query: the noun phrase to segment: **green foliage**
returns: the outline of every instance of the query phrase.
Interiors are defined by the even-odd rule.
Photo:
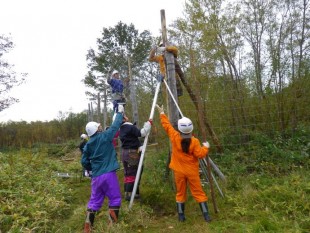
[[[190,0],[186,3],[183,17],[174,22],[173,29],[168,32],[172,40],[178,47],[180,51],[178,59],[181,64],[188,83],[199,93],[205,104],[206,118],[211,128],[209,134],[213,130],[224,147],[237,147],[248,144],[252,133],[262,132],[269,135],[279,131],[281,135],[288,130],[295,130],[298,124],[309,124],[309,87],[310,83],[309,74],[309,54],[304,49],[309,41],[309,35],[298,29],[309,25],[309,13],[302,1],[294,1],[287,4],[282,1],[254,1],[250,0],[233,2],[224,0],[208,1]],[[181,110],[193,119],[198,119],[188,96],[182,96],[180,102]],[[299,38],[305,38],[304,42],[300,43]]]
[[[146,151],[140,189],[142,197],[140,201],[135,200],[132,209],[128,209],[128,203],[123,199],[120,215],[119,223],[112,226],[108,225],[107,199],[101,210],[96,216],[94,233],[99,232],[194,232],[207,232],[211,233],[224,232],[230,233],[257,232],[281,232],[284,228],[288,233],[307,232],[310,226],[310,205],[309,166],[300,166],[300,160],[294,160],[292,166],[286,167],[287,159],[277,159],[277,152],[291,149],[291,154],[297,154],[306,142],[307,131],[303,126],[301,131],[295,132],[296,138],[285,135],[285,141],[279,139],[275,143],[267,137],[257,135],[252,145],[261,144],[263,149],[258,153],[270,153],[270,156],[262,156],[261,160],[256,156],[246,156],[246,147],[226,152],[222,155],[212,158],[226,177],[226,182],[217,180],[225,196],[221,197],[215,186],[215,193],[219,214],[214,214],[209,184],[204,188],[209,198],[209,210],[213,221],[209,224],[205,224],[198,206],[189,191],[185,209],[187,221],[183,223],[178,223],[175,205],[175,194],[172,175],[166,176],[166,167],[168,148],[164,143],[157,147],[153,146],[148,147]],[[80,153],[72,141],[67,144],[57,147],[53,145],[47,146],[42,144],[31,150],[23,149],[19,151],[0,154],[1,196],[0,229],[4,232],[27,232],[32,230],[38,232],[78,232],[82,231],[85,218],[85,211],[90,192],[90,179],[78,177],[81,170],[80,159]],[[66,179],[55,177],[55,172],[68,172],[78,176]],[[61,157],[48,155],[50,148],[56,148],[66,154]],[[272,153],[268,145],[272,142],[277,145],[276,153]],[[118,173],[121,184],[123,179],[123,172],[122,168]],[[262,167],[262,160],[267,164]],[[268,167],[266,158],[272,168]],[[261,149],[256,145],[256,150]]]
[[[90,52],[88,55],[88,59],[90,62],[89,67],[91,67],[91,71],[95,70],[102,73],[107,73],[113,69],[122,69],[127,67],[127,56],[130,56],[132,60],[133,70],[142,65],[145,61],[149,49],[151,45],[151,41],[150,32],[146,31],[139,33],[133,24],[128,25],[121,22],[114,26],[116,27],[103,28],[102,37],[97,39],[98,48],[99,52],[99,56],[94,56],[94,54]]]
[[[77,148],[76,143],[75,141],[69,141],[68,143],[64,144],[49,144],[45,146],[48,148],[47,153],[49,156],[53,156],[58,157],[64,156],[74,149]]]
[[[226,151],[226,155],[221,157],[221,161],[228,165],[228,164],[232,164],[236,161],[240,162],[241,166],[237,168],[233,166],[232,168],[241,174],[255,171],[264,174],[269,173],[273,175],[288,174],[297,167],[309,169],[310,165],[309,159],[310,153],[310,146],[309,139],[310,127],[301,124],[295,131],[287,131],[282,134],[276,133],[273,135],[267,135],[261,132],[253,132],[249,134],[249,141],[245,146],[232,148]],[[217,161],[218,157],[214,160]]]
[[[85,132],[85,126],[87,122],[87,118],[85,113],[81,113],[77,114],[73,113],[68,113],[66,117],[58,120],[53,120],[48,122],[44,122],[38,121],[29,123],[24,121],[18,122],[14,122],[0,123],[0,148],[4,149],[12,147],[29,148],[34,148],[41,143],[46,143],[59,144],[64,143],[71,140],[79,139],[81,134]]]
[[[175,194],[172,175],[167,176],[166,163],[169,143],[155,115],[152,141],[160,144],[155,151],[148,147],[141,183],[142,201],[134,203],[133,209],[129,211],[127,202],[123,201],[118,224],[108,228],[106,206],[97,215],[95,232],[222,232],[226,233],[243,232],[308,232],[310,228],[309,145],[309,89],[310,85],[309,70],[309,55],[304,47],[310,40],[301,28],[310,24],[302,21],[303,13],[308,14],[303,18],[308,20],[309,11],[304,11],[302,1],[296,1],[292,4],[284,4],[280,1],[239,1],[237,6],[226,5],[223,1],[203,1],[187,0],[184,18],[177,21],[169,42],[175,42],[179,48],[179,60],[187,80],[197,91],[204,102],[208,123],[219,139],[225,150],[225,154],[215,155],[211,139],[211,156],[227,178],[227,182],[219,181],[226,198],[221,198],[215,186],[216,200],[220,211],[215,215],[208,184],[205,189],[210,199],[209,208],[213,220],[212,224],[204,224],[199,208],[189,193],[185,211],[187,218],[185,223],[178,223],[175,208]],[[56,171],[67,171],[78,173],[81,168],[79,163],[80,155],[73,152],[75,142],[63,143],[76,138],[84,131],[87,116],[70,114],[51,122],[22,122],[2,124],[0,128],[1,164],[1,199],[0,225],[3,231],[78,232],[82,229],[85,216],[85,206],[89,197],[89,179],[83,179],[79,182],[49,178]],[[102,37],[98,39],[98,51],[91,49],[88,54],[89,71],[83,83],[98,90],[97,73],[108,75],[112,69],[118,69],[125,77],[128,72],[128,56],[131,60],[133,77],[137,77],[137,100],[140,119],[147,119],[154,88],[153,78],[156,73],[146,60],[152,39],[148,31],[140,33],[132,26],[120,22],[114,28],[103,28]],[[183,113],[192,119],[196,127],[197,112],[188,93],[178,99]],[[254,37],[248,36],[262,33],[259,41],[251,41]],[[12,147],[24,149],[17,153],[9,152]],[[119,170],[119,180],[123,180],[123,170]],[[159,101],[165,102],[165,96],[159,96]],[[274,16],[282,16],[283,21],[278,21]],[[131,102],[126,106],[130,115]],[[247,52],[249,40],[253,46]],[[194,133],[200,136],[197,126]],[[258,31],[252,30],[257,26]]]
[[[0,230],[3,232],[13,232],[36,231],[41,232],[55,225],[55,221],[67,213],[70,208],[69,203],[72,199],[72,190],[65,185],[55,176],[56,168],[61,168],[60,164],[55,160],[47,159],[46,155],[43,151],[35,152],[23,149],[17,152],[5,153],[0,153],[0,174],[1,178],[0,183],[1,191],[0,200],[1,204],[0,221]],[[38,231],[39,228],[43,230]]]
[[[121,75],[121,78],[129,78],[129,71],[128,62],[130,61],[130,70],[132,77],[136,77],[143,76],[143,79],[147,79],[150,80],[150,77],[146,77],[145,71],[147,71],[148,63],[147,59],[152,41],[151,35],[149,31],[144,31],[141,33],[135,28],[133,24],[128,25],[120,22],[113,27],[103,28],[101,37],[97,39],[97,48],[88,50],[87,60],[89,71],[84,80],[85,85],[94,89],[95,91],[95,96],[100,88],[97,78],[98,73],[106,77],[111,75],[111,71],[115,69],[119,71]]]
[[[10,37],[0,34],[0,112],[9,107],[13,104],[20,101],[18,99],[8,95],[9,92],[10,94],[11,89],[23,83],[25,78],[27,74],[17,74],[12,70],[13,66],[7,62],[5,58],[4,57],[5,54],[10,52],[13,49],[14,45]]]

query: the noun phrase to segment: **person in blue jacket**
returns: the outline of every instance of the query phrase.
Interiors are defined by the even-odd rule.
[[[109,77],[107,81],[110,86],[111,86],[112,90],[113,108],[113,109],[115,113],[118,111],[118,106],[120,103],[125,104],[126,100],[123,93],[124,87],[123,81],[120,77],[119,72],[116,70],[115,69],[112,73],[111,77]]]
[[[104,202],[106,196],[109,200],[109,210],[110,222],[117,222],[119,210],[121,205],[121,190],[116,172],[120,167],[116,156],[116,152],[113,144],[113,140],[123,121],[124,106],[120,105],[118,107],[118,112],[112,124],[108,130],[102,132],[102,128],[100,124],[96,122],[89,122],[86,126],[86,132],[90,138],[83,151],[81,162],[82,166],[86,169],[92,169],[91,194],[87,207],[87,214],[84,227],[84,233],[91,232],[94,222],[96,212],[100,210]]]

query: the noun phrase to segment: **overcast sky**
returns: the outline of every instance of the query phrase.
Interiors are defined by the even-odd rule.
[[[0,113],[0,122],[13,121],[48,121],[57,118],[59,111],[79,113],[87,108],[89,102],[85,94],[86,88],[81,81],[87,72],[86,53],[91,48],[96,49],[96,39],[100,37],[103,28],[113,27],[120,21],[127,24],[132,23],[139,32],[150,30],[154,36],[158,36],[161,25],[160,10],[164,8],[167,27],[173,21],[182,16],[185,0],[102,0],[0,0],[1,11],[0,16],[0,34],[11,36],[15,47],[5,58],[9,63],[14,65],[14,70],[18,73],[28,73],[27,80],[22,86],[16,87],[11,91],[11,95],[21,100]]]

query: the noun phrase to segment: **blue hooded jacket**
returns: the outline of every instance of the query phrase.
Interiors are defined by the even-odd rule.
[[[123,81],[120,79],[115,79],[113,78],[108,81],[108,82],[112,88],[112,93],[123,93]]]
[[[122,123],[123,119],[123,115],[121,113],[117,113],[114,121],[108,130],[102,132],[98,132],[91,136],[84,148],[81,163],[84,168],[88,170],[92,170],[92,177],[96,177],[109,172],[114,171],[120,168],[117,158],[116,152],[114,148],[113,141],[114,136],[120,127]]]

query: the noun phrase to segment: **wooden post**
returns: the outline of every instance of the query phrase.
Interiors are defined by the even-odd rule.
[[[174,127],[177,127],[177,121],[179,119],[174,116],[178,113],[175,113],[176,109],[172,110],[173,106],[171,106],[171,98],[166,88],[165,98],[166,97],[167,114],[170,121]],[[166,19],[165,16],[165,10],[162,9],[160,12],[161,16],[161,20],[162,36],[163,44],[166,45],[167,39]],[[170,172],[170,170],[169,166],[171,159],[171,143],[169,143],[169,151],[167,159],[166,168],[165,177],[167,180]],[[171,75],[171,72],[167,72],[168,68],[167,66],[167,62],[165,60],[166,64],[166,76],[169,80],[169,75]],[[170,53],[166,52],[165,53],[165,58],[167,54],[168,56],[169,64],[169,71],[170,69],[170,65],[171,56],[168,55]],[[176,89],[176,85],[174,85],[174,90]],[[172,85],[171,81],[170,84],[171,85]],[[170,54],[171,55],[173,56],[174,55]],[[174,112],[174,114],[171,113]]]
[[[166,73],[167,81],[169,87],[175,99],[177,100],[177,93],[176,84],[175,69],[174,58],[173,54],[169,52],[165,52]],[[169,119],[171,123],[174,127],[177,127],[177,123],[179,118],[178,110],[177,107],[172,99],[169,94],[167,94],[168,98],[168,113]],[[161,9],[161,16],[162,32],[162,36],[164,44],[165,46],[167,42],[167,33],[166,26],[165,11]]]
[[[88,122],[93,121],[93,111],[92,102],[88,104]]]
[[[106,128],[107,124],[107,87],[105,84],[104,86],[103,95],[104,93],[103,99],[104,97],[103,104],[104,104],[103,109],[103,125],[104,129]]]
[[[100,118],[101,114],[101,105],[100,92],[98,92],[97,97],[97,122],[99,122],[100,124],[101,120]]]
[[[134,78],[132,76],[131,64],[130,57],[128,57],[128,67],[129,81],[130,99],[132,107],[132,118],[134,123],[135,121],[137,125],[139,125],[139,121],[138,110],[136,96],[136,84]]]
[[[95,120],[93,118],[94,114],[93,113],[94,113],[93,109],[93,105],[91,101],[90,106],[91,108],[90,113],[91,111],[90,117],[91,115],[91,121]]]
[[[90,110],[90,103],[88,103],[88,107],[87,116],[87,121],[89,122],[91,118],[90,117],[90,113],[91,115]]]

